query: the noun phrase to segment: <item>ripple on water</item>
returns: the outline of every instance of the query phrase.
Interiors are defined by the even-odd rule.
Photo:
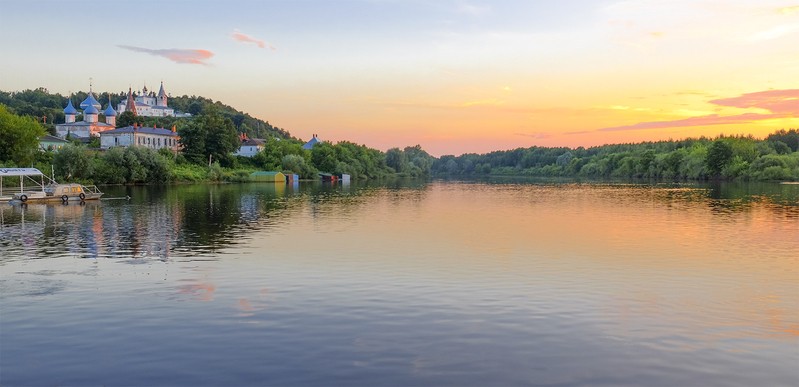
[[[256,184],[163,188],[127,187],[139,201],[23,210],[3,207],[0,244],[0,343],[4,384],[270,385],[438,385],[797,385],[799,306],[797,283],[799,216],[789,194],[751,193],[733,198],[729,190],[688,185],[560,184],[436,182],[376,187],[307,185],[294,192]]]

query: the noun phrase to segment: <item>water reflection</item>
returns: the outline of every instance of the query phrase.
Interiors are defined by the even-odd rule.
[[[113,200],[74,205],[0,206],[0,301],[2,385],[260,385],[326,385],[332,380],[349,385],[524,385],[546,383],[564,385],[795,385],[799,332],[797,187],[732,188],[685,184],[558,183],[398,181],[384,184],[301,184],[296,187],[261,184],[197,185],[161,187],[106,187],[108,197],[132,196],[131,201]]]
[[[287,221],[301,211],[310,211],[314,218],[331,216],[343,219],[350,218],[357,207],[363,205],[384,186],[373,184],[363,184],[355,187],[339,184],[304,183],[288,185],[280,184],[234,184],[134,187],[107,187],[107,197],[121,197],[130,196],[130,200],[87,201],[83,203],[57,204],[0,205],[0,245],[12,253],[7,256],[33,258],[49,256],[76,255],[89,258],[108,257],[168,259],[175,254],[185,257],[206,255],[209,259],[223,248],[249,240],[256,231],[263,231]],[[409,184],[400,182],[392,185],[397,188],[423,191],[427,183],[415,181]]]
[[[336,185],[332,184],[237,184],[137,187],[109,187],[107,196],[131,196],[131,200],[95,201],[65,204],[0,205],[0,244],[5,249],[20,249],[22,254],[7,254],[32,258],[65,254],[86,257],[144,257],[167,259],[172,255],[191,256],[208,255],[250,239],[254,234],[279,225],[307,210],[314,219],[331,217],[340,221],[352,221],[359,216],[358,210],[381,197],[398,206],[413,203],[422,204],[429,192],[428,182],[415,180],[403,181],[399,180],[385,184]],[[704,203],[712,215],[728,220],[733,214],[765,211],[775,218],[799,219],[799,185],[751,183],[667,184],[648,185],[579,183],[553,183],[548,181],[526,186],[535,193],[524,198],[530,205],[542,200],[556,203],[571,200],[569,195],[592,195],[615,199],[621,207],[647,198],[656,206],[676,211],[696,210],[695,203]],[[498,189],[517,191],[518,182],[505,179],[486,182]],[[450,182],[444,189],[481,189],[479,184]]]

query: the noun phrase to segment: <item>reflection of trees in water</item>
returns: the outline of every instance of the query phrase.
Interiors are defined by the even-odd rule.
[[[754,208],[765,208],[775,216],[782,218],[795,219],[799,218],[799,186],[795,185],[758,182],[709,182],[707,186],[707,194],[706,199],[709,207],[714,214],[722,215],[750,211]]]
[[[212,253],[250,238],[254,235],[289,221],[298,215],[309,210],[313,219],[351,220],[370,210],[376,201],[383,201],[389,205],[406,205],[410,202],[423,203],[428,191],[428,181],[399,180],[344,185],[337,183],[305,182],[297,186],[265,183],[136,187],[109,187],[111,197],[130,195],[132,200],[89,201],[84,204],[30,204],[26,206],[0,204],[0,247],[15,254],[34,258],[68,254],[89,257],[157,258],[166,260],[171,256],[194,256]],[[585,185],[586,189],[604,191],[616,200],[621,192],[630,201],[647,200],[677,210],[703,203],[719,216],[736,212],[764,209],[779,218],[799,219],[799,186],[757,183],[723,183],[706,185],[684,184],[641,185],[638,190],[630,190],[631,185]],[[575,194],[583,191],[582,183],[578,185]]]
[[[46,258],[67,254],[76,254],[84,256],[97,256],[98,248],[94,234],[101,229],[96,221],[97,215],[101,214],[99,202],[91,201],[82,203],[72,202],[67,203],[27,204],[4,204],[0,209],[0,242],[9,256],[22,257],[29,259]]]
[[[371,198],[387,188],[378,184],[323,184],[316,182],[296,185],[253,183],[248,184],[190,185],[132,187],[107,187],[107,197],[131,196],[132,200],[113,200],[93,201],[80,205],[76,203],[17,206],[8,205],[0,207],[0,232],[2,245],[23,249],[16,256],[41,257],[71,255],[88,257],[143,258],[167,259],[173,256],[194,256],[214,253],[223,248],[250,238],[254,234],[288,221],[293,215],[310,207],[316,215],[351,216]],[[396,190],[405,185],[397,184]]]
[[[312,218],[317,220],[327,218],[332,218],[342,220],[350,219],[358,216],[358,212],[372,202],[383,195],[387,195],[394,203],[403,200],[414,200],[419,202],[427,191],[428,185],[427,180],[413,179],[391,179],[386,180],[362,182],[355,184],[349,184],[322,182],[317,182],[305,185],[301,191],[308,201]]]

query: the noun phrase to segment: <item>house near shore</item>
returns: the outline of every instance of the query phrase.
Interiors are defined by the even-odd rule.
[[[350,183],[351,176],[348,174],[340,173],[335,174],[335,175],[339,181],[340,181],[343,183]]]
[[[241,142],[240,146],[234,154],[234,155],[238,156],[249,157],[253,157],[263,150],[265,146],[266,140],[262,139],[249,138],[246,134],[242,133],[239,137]]]
[[[144,147],[152,149],[160,149],[165,148],[175,153],[180,149],[179,137],[174,126],[170,129],[140,126],[135,123],[131,126],[104,131],[100,133],[100,145],[101,149],[108,149],[116,147],[126,147],[135,146]]]
[[[57,150],[70,143],[70,142],[61,138],[55,136],[49,135],[45,135],[41,137],[40,136],[39,145],[40,150],[45,151],[50,151]]]

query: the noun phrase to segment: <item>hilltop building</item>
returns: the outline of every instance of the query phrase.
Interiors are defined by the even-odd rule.
[[[58,137],[65,138],[68,136],[86,139],[99,136],[99,133],[108,130],[115,128],[116,113],[110,104],[110,95],[108,108],[103,112],[106,117],[105,122],[99,122],[99,117],[101,105],[94,96],[90,85],[90,90],[85,100],[79,105],[83,112],[83,121],[76,121],[78,110],[73,106],[71,98],[68,99],[68,103],[64,110],[65,118],[65,124],[56,124],[56,132]]]
[[[315,135],[314,133],[311,140],[310,140],[301,147],[304,149],[312,149],[316,144],[321,142],[317,137],[316,133]]]
[[[168,107],[168,96],[164,88],[163,82],[161,82],[160,88],[157,94],[147,89],[146,85],[135,95],[130,88],[127,97],[120,102],[117,109],[120,114],[126,111],[133,111],[135,115],[150,117],[187,117],[192,115],[185,113],[176,113],[173,108]]]

